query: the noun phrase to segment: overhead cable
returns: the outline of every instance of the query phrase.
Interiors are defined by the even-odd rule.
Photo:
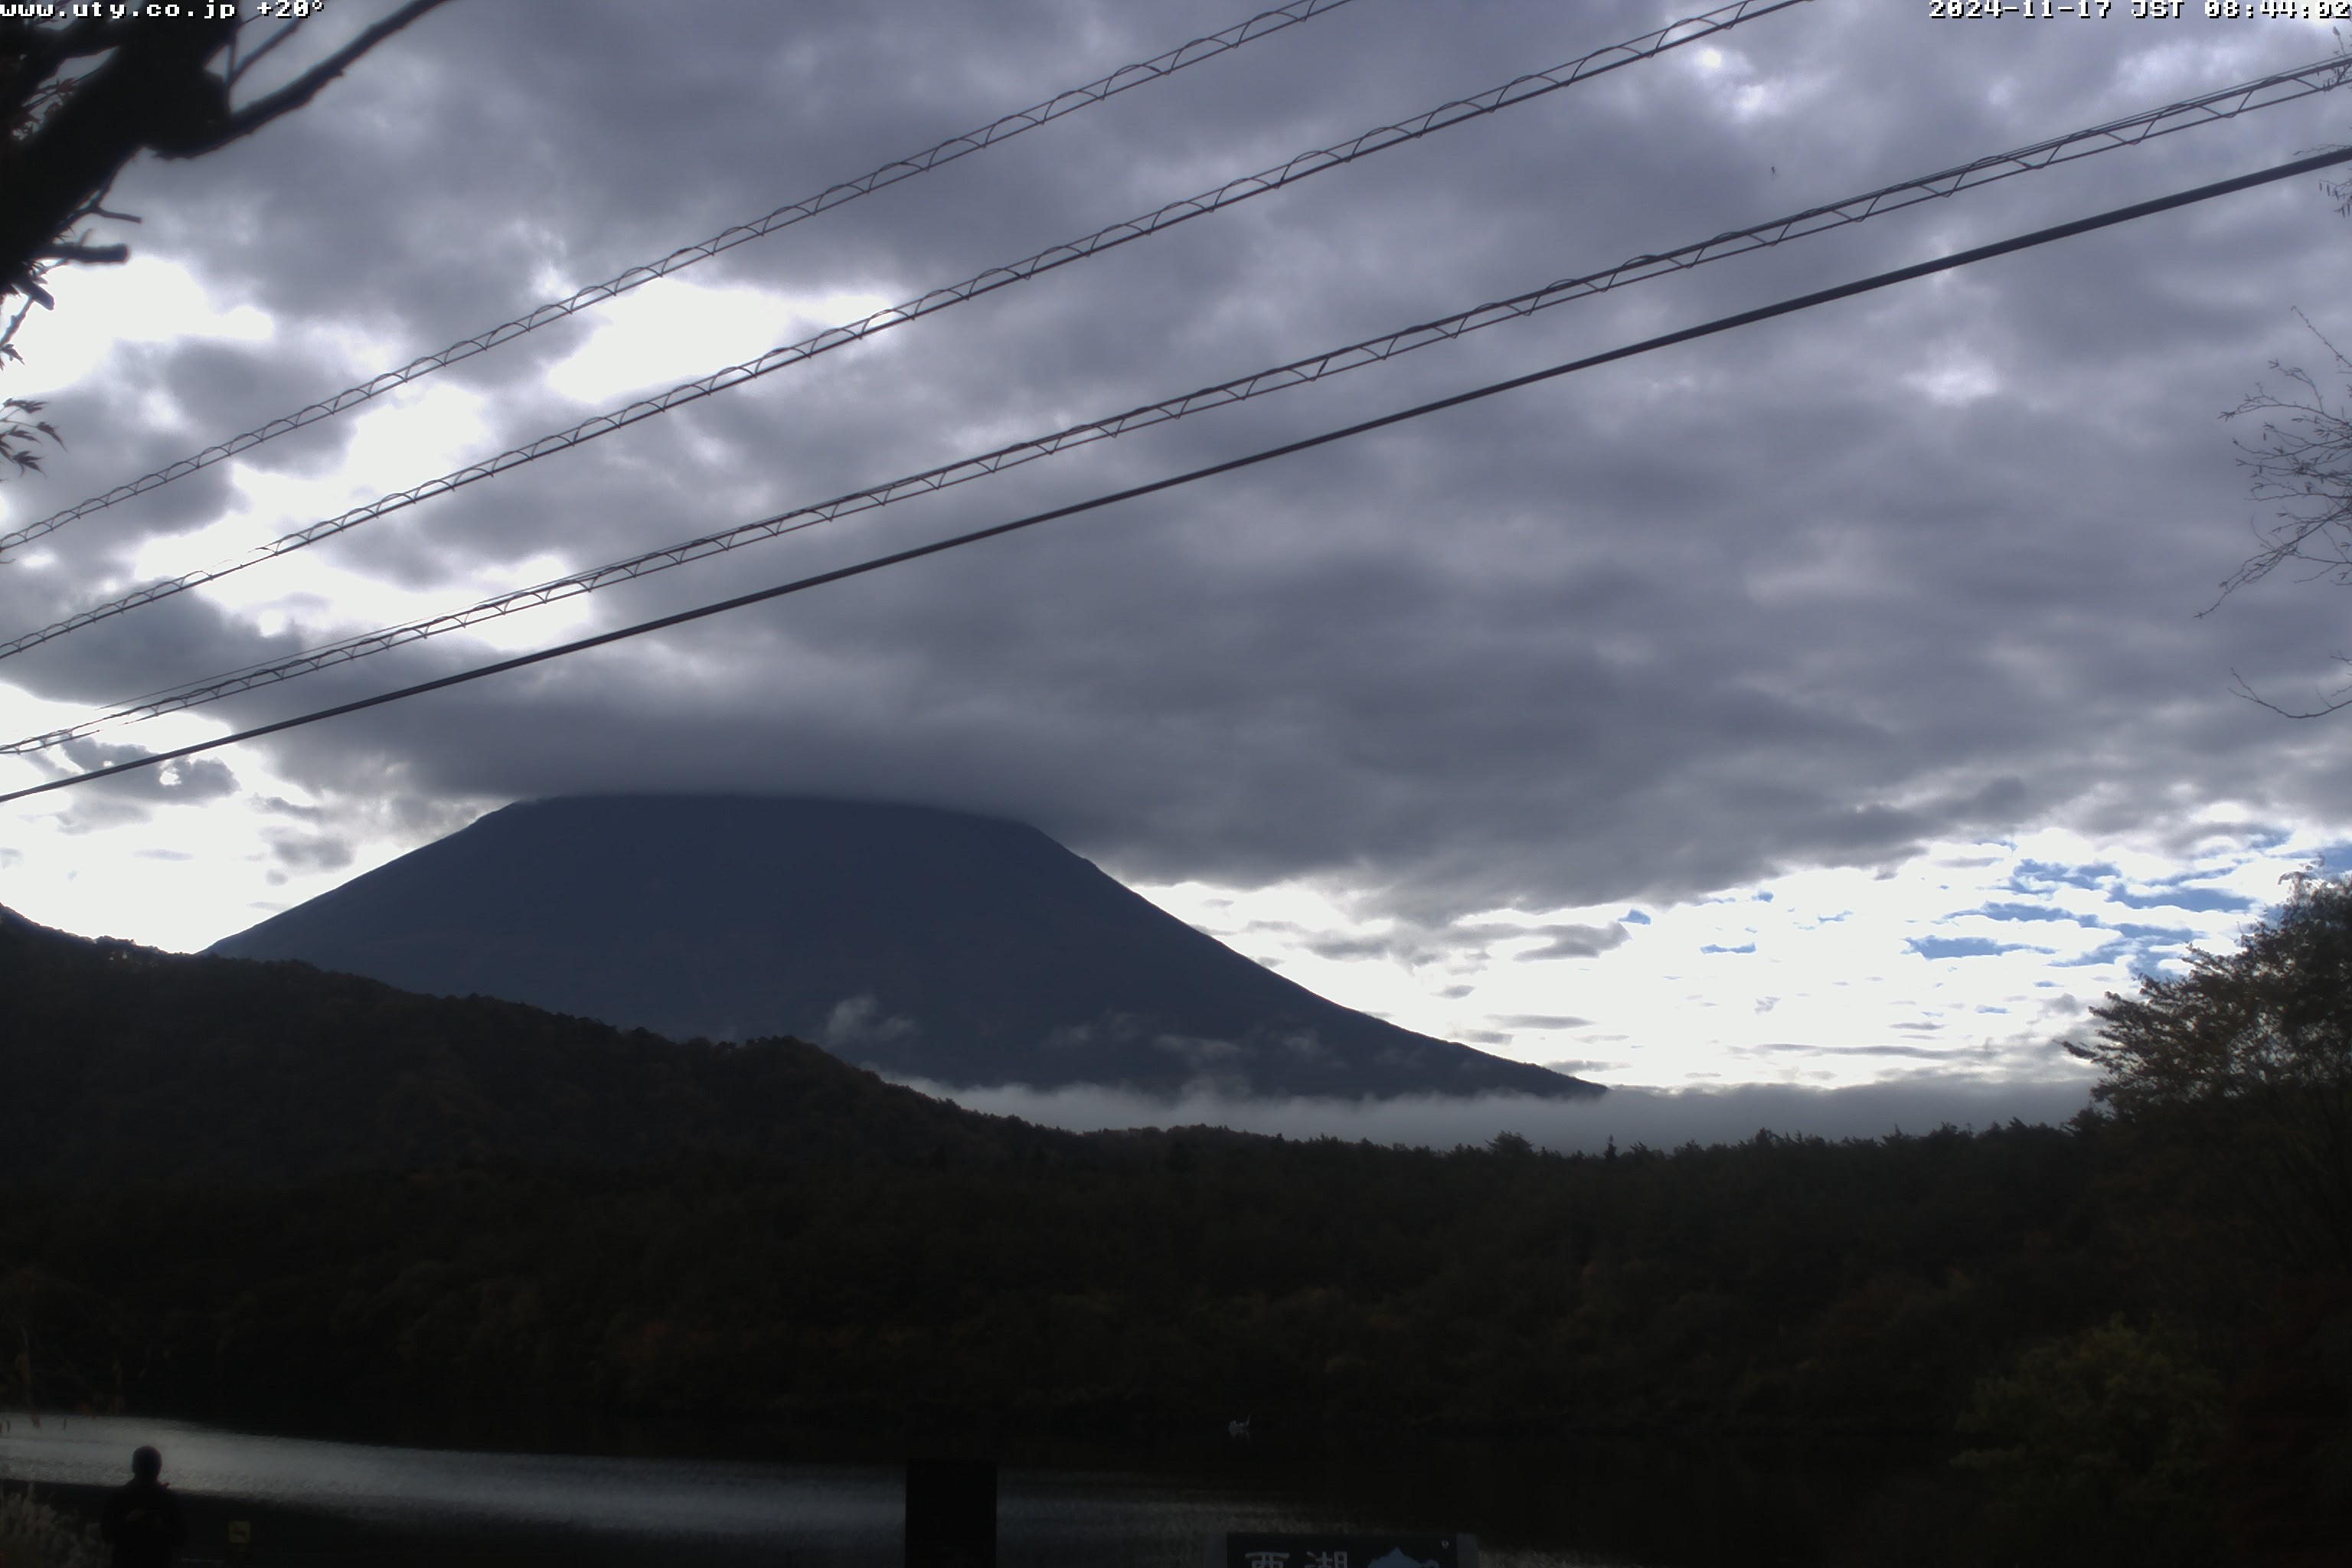
[[[1215,34],[1198,38],[1149,60],[1129,64],[1100,79],[776,209],[767,215],[532,310],[521,316],[195,453],[0,537],[0,553],[47,534],[78,520],[226,460],[274,438],[356,407],[392,390],[701,261],[1093,105],[1130,88],[1144,85],[1350,3],[1347,0],[1296,0]]]
[[[806,529],[838,517],[870,510],[1097,441],[1320,380],[1573,300],[1847,225],[2002,179],[2328,89],[2352,79],[2352,58],[2336,58],[2046,141],[1664,252],[1639,256],[1610,268],[1080,425],[1005,446],[865,489],[485,599],[470,606],[376,630],[142,696],[77,724],[0,745],[0,755],[29,753],[126,724],[184,710]]]
[[[1277,166],[983,273],[628,405],[403,491],[395,492],[280,536],[234,559],[157,583],[0,643],[1,659],[104,620],[309,547],[383,516],[502,473],[994,291],[1312,176],[1703,38],[1809,0],[1736,0],[1733,4],[1585,56],[1328,147],[1298,155]]]
[[[1432,401],[1330,431],[994,525],[453,674],[0,795],[0,805],[122,774],[549,661],[739,609],[1299,453],[1575,373],[2035,247],[2352,161],[2352,150],[2338,149],[1802,295]]]

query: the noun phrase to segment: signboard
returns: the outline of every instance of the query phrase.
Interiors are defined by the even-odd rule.
[[[1236,1532],[1211,1536],[1204,1568],[1478,1568],[1475,1537],[1465,1532],[1439,1536],[1305,1534]]]

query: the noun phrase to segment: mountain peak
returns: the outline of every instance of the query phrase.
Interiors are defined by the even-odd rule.
[[[888,1075],[958,1086],[1097,1084],[1167,1094],[1204,1083],[1235,1093],[1374,1097],[1512,1090],[1551,1097],[1601,1092],[1598,1086],[1413,1033],[1319,997],[1176,920],[1031,826],[920,805],[794,797],[630,795],[567,797],[519,804],[215,945],[225,956],[297,959],[431,994],[491,995],[682,1038],[744,1039],[790,1034]]]

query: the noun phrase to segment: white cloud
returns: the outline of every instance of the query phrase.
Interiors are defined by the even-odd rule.
[[[2190,863],[2148,848],[2047,829],[2012,841],[1936,846],[1882,874],[1860,868],[1800,870],[1703,900],[1545,911],[1494,911],[1399,942],[1392,919],[1351,917],[1343,900],[1299,884],[1255,890],[1188,884],[1139,889],[1191,924],[1272,961],[1288,979],[1410,1028],[1531,1062],[1576,1058],[1599,1082],[1665,1088],[1723,1080],[1832,1087],[1898,1081],[1926,1069],[1985,1083],[2046,1077],[2055,1040],[2086,1032],[2085,1007],[2111,992],[2132,993],[2137,972],[2172,970],[2188,944],[2221,952],[2283,892],[2277,879],[2324,855],[2333,843],[2324,833],[2224,837]],[[1626,937],[1589,952],[1534,961],[1495,947],[1490,933],[1512,921],[1592,929],[1604,921]]]
[[[600,408],[635,394],[656,392],[748,360],[764,352],[869,316],[898,302],[898,297],[871,289],[840,290],[802,298],[746,286],[712,286],[673,277],[645,286],[600,309],[589,320],[587,342],[545,372],[544,384],[567,398]]]

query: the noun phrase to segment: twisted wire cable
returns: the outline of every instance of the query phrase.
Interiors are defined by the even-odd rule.
[[[0,745],[0,755],[32,753],[126,724],[192,708],[815,526],[1142,428],[1317,381],[1592,295],[1842,226],[2003,179],[2332,89],[2352,79],[2352,58],[2336,58],[1932,174],[1584,275],[1108,416],[1002,447],[862,489],[488,598],[465,608],[367,633],[139,698],[71,726]]]
[[[159,468],[0,537],[0,553],[55,531],[80,519],[207,468],[277,437],[356,407],[402,385],[735,247],[986,148],[1139,85],[1144,85],[1350,3],[1347,0],[1296,0],[1215,34],[1199,38],[1149,60],[1129,64],[1100,79],[776,209],[770,214],[534,309],[521,316]]]
[[[296,552],[383,516],[500,474],[1009,286],[1445,129],[1491,114],[1809,0],[1735,0],[1734,4],[1592,52],[1547,71],[1530,73],[1469,98],[1457,100],[1401,122],[1376,128],[1336,145],[1303,153],[1280,165],[965,279],[606,413],[403,491],[394,492],[275,539],[232,560],[152,584],[39,629],[0,642],[3,659],[74,631]]]
[[[1171,476],[578,639],[226,734],[1,793],[0,805],[152,767],[681,626],[1265,463],[1580,372],[2179,207],[2352,161],[2352,149],[2338,148],[2273,167],[1915,264],[1727,316]]]

